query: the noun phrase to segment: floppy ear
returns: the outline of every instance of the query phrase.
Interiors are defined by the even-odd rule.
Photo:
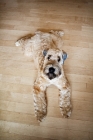
[[[67,53],[63,51],[62,57],[63,59],[63,64],[64,62],[67,58]]]
[[[43,50],[43,56],[46,56],[48,50]]]

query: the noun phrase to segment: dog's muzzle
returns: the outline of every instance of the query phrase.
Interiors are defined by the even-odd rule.
[[[61,75],[61,70],[58,66],[48,65],[47,65],[44,70],[44,74],[51,80]]]

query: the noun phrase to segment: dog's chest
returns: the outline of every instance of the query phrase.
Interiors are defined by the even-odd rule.
[[[50,85],[54,85],[58,87],[59,87],[60,90],[61,86],[59,83],[61,76],[59,78],[55,78],[51,80],[48,81]]]

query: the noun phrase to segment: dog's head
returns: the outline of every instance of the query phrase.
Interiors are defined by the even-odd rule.
[[[64,61],[65,61],[67,57],[67,53],[66,52],[54,49],[48,49],[50,50],[45,50],[44,49],[43,54],[45,58],[44,60],[43,71],[44,75],[45,75],[51,80],[55,78],[60,76],[61,74],[61,68],[64,63]]]

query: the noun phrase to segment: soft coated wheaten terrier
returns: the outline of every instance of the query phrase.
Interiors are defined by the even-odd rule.
[[[28,56],[32,57],[38,70],[38,76],[34,84],[33,91],[34,104],[35,110],[35,114],[38,120],[41,121],[43,120],[46,115],[47,111],[47,107],[46,96],[45,92],[47,87],[51,84],[55,85],[59,90],[59,104],[62,116],[65,117],[69,117],[71,114],[71,96],[70,98],[71,90],[68,81],[65,76],[63,66],[65,59],[66,61],[67,56],[66,51],[65,53],[62,49],[63,42],[62,41],[62,37],[64,33],[63,31],[50,31],[49,33],[45,33],[40,31],[37,31],[33,37],[24,37],[20,39],[16,42],[16,46],[18,46],[22,45],[24,49],[24,53]]]

